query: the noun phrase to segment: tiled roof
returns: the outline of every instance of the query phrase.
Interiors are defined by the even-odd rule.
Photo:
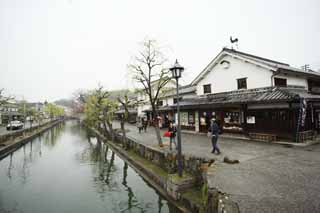
[[[238,90],[229,92],[219,93],[209,95],[191,99],[185,99],[180,102],[180,106],[183,107],[192,106],[211,105],[218,104],[216,105],[233,104],[256,103],[284,102],[298,100],[299,98],[314,99],[320,100],[320,95],[310,94],[307,90],[297,87],[289,87],[285,88],[275,87],[264,87],[266,88],[261,88],[245,90]],[[176,105],[172,105],[171,107],[176,107]]]
[[[166,105],[164,106],[159,106],[158,109],[159,112],[164,111],[169,111],[174,109],[170,106]],[[149,108],[145,110],[142,111],[144,112],[151,112],[152,110],[151,106],[150,108]]]
[[[137,112],[137,110],[135,109],[130,109],[128,110],[129,114],[131,113],[132,114],[136,114]],[[120,110],[119,110],[116,112],[114,113],[118,114],[122,114],[126,111],[122,109]]]

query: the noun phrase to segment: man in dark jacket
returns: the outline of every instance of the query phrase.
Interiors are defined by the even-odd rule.
[[[218,155],[219,154],[221,153],[219,148],[217,144],[218,143],[219,131],[219,127],[217,123],[215,118],[212,118],[211,123],[210,129],[212,134],[211,140],[213,149],[211,153],[215,153],[216,150]]]

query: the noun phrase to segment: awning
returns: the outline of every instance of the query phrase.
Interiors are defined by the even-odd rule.
[[[130,109],[128,110],[129,114],[137,114],[137,110],[133,109]],[[114,113],[118,114],[124,114],[125,112],[125,110],[118,110],[118,111]]]

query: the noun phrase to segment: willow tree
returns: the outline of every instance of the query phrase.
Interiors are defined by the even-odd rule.
[[[64,116],[65,114],[64,108],[63,108],[51,103],[48,103],[45,108],[45,112],[49,115],[50,119],[52,120],[57,117]]]
[[[86,101],[85,108],[86,122],[91,126],[95,128],[101,128],[101,123],[102,125],[105,133],[112,137],[113,139],[114,135],[113,132],[112,123],[114,116],[114,114],[117,108],[117,105],[115,101],[109,99],[109,93],[103,89],[104,88],[100,86],[100,87],[92,92],[88,97]]]
[[[156,122],[154,126],[159,146],[162,146],[162,139],[160,134],[160,130],[158,125],[158,108],[157,104],[160,97],[161,91],[170,80],[169,74],[169,70],[166,68],[165,64],[167,61],[165,57],[160,48],[155,40],[146,40],[142,42],[141,49],[135,57],[132,63],[127,66],[132,73],[134,81],[135,80],[143,87],[143,91],[148,98],[149,103],[151,107],[152,113],[152,119]]]

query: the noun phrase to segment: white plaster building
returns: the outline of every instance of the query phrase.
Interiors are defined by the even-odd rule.
[[[194,88],[194,94],[190,93],[191,97],[184,96],[181,101],[181,118],[182,128],[199,132],[207,132],[211,118],[215,116],[220,125],[222,131],[226,132],[243,134],[251,136],[264,134],[273,136],[266,138],[279,139],[297,139],[320,131],[320,73],[309,70],[303,70],[292,67],[288,64],[245,53],[231,49],[223,48],[222,50],[191,83],[187,88]],[[175,111],[176,105],[168,100],[164,100],[169,105],[164,108],[163,113]]]

